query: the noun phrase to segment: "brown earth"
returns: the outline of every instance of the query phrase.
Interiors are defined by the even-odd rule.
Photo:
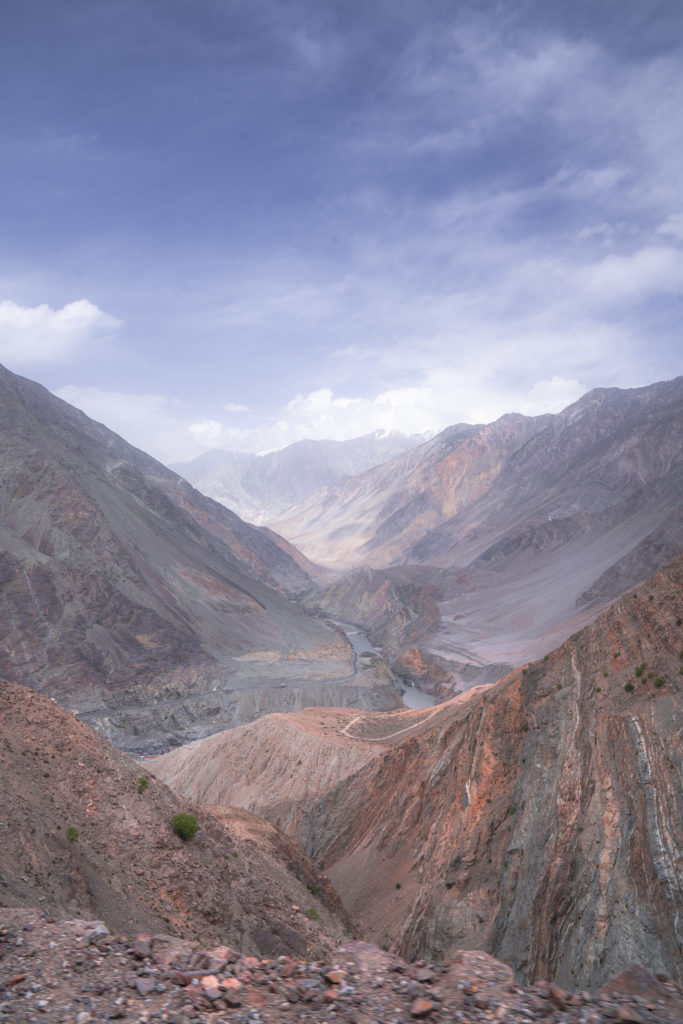
[[[201,934],[204,942],[233,944],[245,952],[263,955],[292,954],[300,957],[328,955],[349,933],[338,895],[324,876],[278,828],[243,811],[200,808],[174,795],[166,786],[48,698],[0,680],[0,907],[39,906],[49,916],[97,916],[116,932],[163,931],[190,938]],[[195,813],[201,829],[192,840],[183,842],[175,833],[170,822],[178,812]]]
[[[683,931],[683,808],[682,608],[683,555],[649,582],[628,594],[555,652],[489,687],[478,688],[433,709],[379,715],[320,708],[302,715],[272,717],[153,760],[153,770],[192,800],[241,805],[282,826],[325,869],[337,887],[362,936],[407,957],[447,958],[456,948],[482,948],[510,964],[520,979],[551,978],[563,985],[596,986],[634,960],[681,978]]]
[[[363,942],[348,942],[329,959],[311,963],[283,956],[276,960],[245,956],[225,946],[211,947],[162,935],[141,935],[134,941],[109,933],[100,922],[80,920],[56,921],[35,910],[0,911],[0,1019],[19,1024],[91,1024],[106,1020],[140,1022],[154,1020],[177,1024],[220,1024],[231,1020],[278,1023],[341,1021],[357,1024],[384,1021],[468,1022],[475,1024],[520,1024],[536,1019],[553,1024],[679,1024],[683,1016],[683,990],[664,975],[655,976],[636,964],[593,995],[587,991],[570,993],[543,980],[532,988],[517,985],[509,968],[482,952],[459,952],[449,964],[409,963]]]

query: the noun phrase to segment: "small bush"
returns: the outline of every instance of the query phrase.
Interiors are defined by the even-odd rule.
[[[401,888],[401,884],[400,882],[396,882],[395,885],[395,887],[397,890]]]
[[[315,883],[311,883],[308,887],[309,891],[314,895],[318,895],[317,894],[319,890],[319,886]]]
[[[624,687],[625,691],[630,692],[632,692],[634,688],[632,683],[631,682],[627,682]]]
[[[199,828],[196,818],[193,814],[185,813],[179,813],[174,816],[172,820],[172,825],[175,832],[183,841],[191,840],[196,834]]]
[[[661,687],[665,684],[665,680],[663,677],[659,676],[655,678],[654,683],[655,687],[659,688]]]
[[[68,841],[72,843],[77,841],[79,837],[79,833],[78,829],[73,826],[69,826],[66,830],[65,834]]]
[[[141,794],[145,792],[149,785],[149,780],[147,776],[141,776],[138,780],[138,792]]]
[[[310,907],[305,910],[305,914],[312,920],[319,921],[320,917],[316,909],[312,907]]]

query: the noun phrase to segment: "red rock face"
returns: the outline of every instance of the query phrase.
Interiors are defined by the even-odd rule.
[[[298,756],[285,789],[275,791],[268,764],[255,760],[244,805],[282,824],[326,869],[365,936],[409,957],[446,958],[458,948],[484,949],[508,963],[525,979],[553,978],[566,987],[592,987],[635,961],[680,975],[682,902],[679,852],[683,844],[683,747],[681,588],[683,557],[631,593],[549,656],[487,688],[480,688],[431,710],[378,715],[320,710],[317,732],[310,714],[290,743]],[[223,799],[230,804],[239,793],[242,729],[232,731],[219,761],[204,766],[212,779],[220,772]],[[173,752],[154,768],[182,791],[202,799],[202,744],[184,754],[184,766],[173,773]],[[267,719],[248,728],[251,751],[268,727],[272,743],[277,720]],[[314,768],[324,743],[326,776]],[[296,716],[288,716],[287,729],[296,730]]]

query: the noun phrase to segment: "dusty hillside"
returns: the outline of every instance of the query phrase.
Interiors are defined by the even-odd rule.
[[[443,958],[458,947],[483,948],[511,964],[522,978],[554,977],[562,984],[595,985],[633,960],[680,975],[683,910],[682,848],[683,782],[682,770],[683,557],[634,591],[550,655],[488,688],[480,688],[432,710],[378,715],[321,709],[318,714],[265,720],[231,734],[155,760],[154,770],[194,798],[237,802],[282,824],[328,872],[365,935],[405,955]],[[283,773],[280,750],[292,750]]]
[[[326,703],[392,708],[396,699],[379,680],[372,690],[356,681],[352,651],[341,635],[300,610],[288,597],[314,587],[314,571],[302,556],[268,530],[252,527],[149,457],[38,386],[0,367],[0,635],[0,676],[50,694],[71,710],[78,710],[122,748],[139,751],[158,750],[269,711]]]
[[[329,953],[347,933],[336,892],[291,841],[270,824],[238,810],[197,811],[200,830],[188,843],[176,836],[170,824],[175,813],[196,810],[152,777],[142,792],[139,781],[146,771],[113,748],[100,736],[45,697],[3,681],[0,686],[0,907],[39,906],[47,915],[99,916],[116,932],[159,931],[231,944],[250,954],[313,956]]]

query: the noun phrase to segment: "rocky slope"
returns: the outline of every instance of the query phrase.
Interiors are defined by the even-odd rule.
[[[155,749],[276,709],[328,702],[392,708],[396,699],[381,680],[358,682],[350,644],[337,632],[301,611],[289,598],[315,586],[316,569],[271,531],[251,527],[225,508],[198,493],[181,478],[40,387],[0,368],[0,634],[0,675],[53,695],[65,706],[79,710],[120,745],[134,750]]]
[[[102,918],[109,928],[124,934],[164,931],[189,938],[201,934],[205,942],[233,944],[248,954],[309,956],[328,955],[348,933],[338,897],[329,883],[291,841],[270,824],[240,810],[200,809],[179,799],[162,784],[47,697],[0,680],[0,907],[39,906],[47,916],[79,915]],[[179,812],[195,812],[201,829],[191,841],[182,841],[173,831],[171,820]]]
[[[484,949],[509,963],[521,979],[553,978],[561,985],[595,986],[633,960],[681,978],[683,938],[683,704],[683,638],[681,597],[683,555],[651,581],[628,594],[546,658],[515,671],[494,686],[476,689],[434,709],[379,715],[321,708],[303,715],[272,717],[153,760],[153,771],[192,800],[241,805],[282,826],[329,873],[364,936],[408,957],[444,958],[459,947]]]
[[[560,414],[531,418],[511,414],[487,426],[453,426],[426,444],[382,466],[335,485],[273,525],[315,560],[338,568],[363,567],[307,598],[307,607],[366,627],[393,658],[417,644],[425,654],[452,661],[451,682],[441,693],[490,679],[490,665],[511,667],[544,654],[589,621],[612,600],[656,571],[683,547],[683,379],[629,391],[596,389]]]
[[[318,491],[347,476],[361,473],[421,444],[426,438],[421,435],[408,436],[395,432],[377,432],[345,441],[319,440],[302,440],[279,450],[260,455],[217,450],[208,451],[189,462],[173,464],[172,468],[201,491],[228,507],[250,522],[262,523],[282,514],[292,506],[309,499]]]
[[[134,941],[110,934],[97,922],[78,920],[56,921],[36,911],[0,911],[0,962],[5,973],[0,982],[0,1018],[18,1024],[64,1024],[67,1020],[82,1024],[104,1020],[167,1021],[171,1024],[218,1024],[222,1021],[312,1022],[339,1019],[349,1021],[431,1020],[436,1022],[475,1021],[479,1024],[517,1024],[540,1018],[551,1024],[600,1024],[613,1020],[635,1024],[679,1024],[683,1016],[683,990],[669,979],[634,966],[596,992],[569,993],[545,982],[527,989],[515,984],[510,969],[481,952],[460,952],[449,965],[411,964],[359,941],[344,944],[330,961],[311,963],[284,956],[274,961],[244,956],[224,946],[212,948],[163,936],[141,936]]]

